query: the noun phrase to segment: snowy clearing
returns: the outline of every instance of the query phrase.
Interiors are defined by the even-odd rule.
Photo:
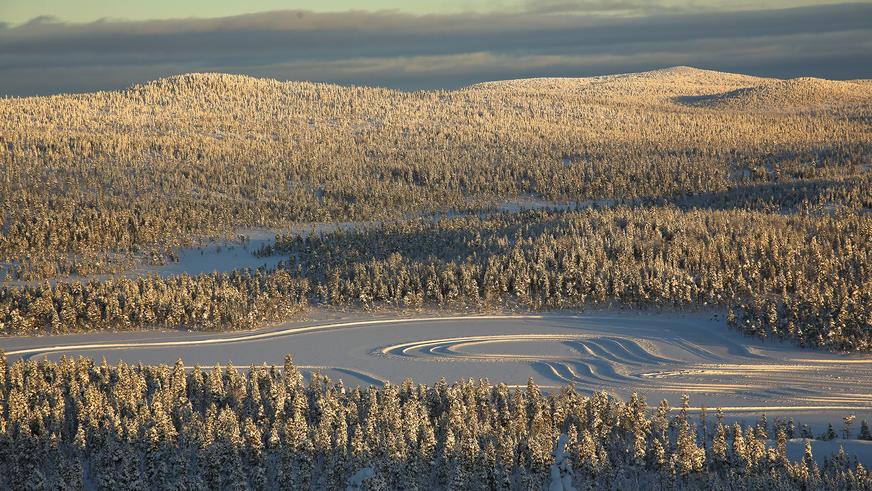
[[[311,222],[299,223],[286,228],[261,228],[241,229],[232,234],[233,239],[218,239],[204,240],[196,246],[174,249],[175,260],[169,260],[161,264],[151,264],[143,257],[137,257],[138,265],[115,275],[104,274],[85,276],[68,276],[53,278],[49,282],[103,280],[113,276],[135,277],[149,275],[169,277],[185,274],[192,276],[214,273],[229,273],[236,271],[263,268],[267,270],[275,269],[286,256],[279,255],[259,256],[255,254],[258,250],[275,244],[276,235],[311,234],[326,234],[341,230],[345,231],[369,229],[379,227],[381,220],[343,222]],[[531,197],[520,197],[496,203],[479,209],[459,211],[453,210],[410,216],[406,219],[429,218],[435,222],[460,216],[477,215],[489,215],[499,213],[519,213],[530,210],[545,210],[566,211],[616,205],[616,200],[597,200],[560,202]],[[17,265],[13,262],[0,262],[0,285],[9,287],[38,286],[44,284],[45,280],[19,280],[7,279],[7,273]]]

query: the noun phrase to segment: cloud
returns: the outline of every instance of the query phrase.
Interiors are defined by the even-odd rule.
[[[647,0],[590,1],[545,3],[542,11],[480,14],[416,15],[393,12],[314,13],[303,11],[284,11],[211,19],[184,19],[130,22],[107,20],[73,25],[44,17],[16,27],[0,26],[0,93],[22,95],[115,88],[158,77],[192,71],[222,71],[288,79],[380,85],[406,89],[452,87],[484,80],[530,76],[576,76],[639,70],[681,64],[775,76],[811,75],[832,78],[872,78],[872,4],[852,4],[738,12],[665,12],[633,16],[599,16],[551,13],[581,6],[589,10],[599,5],[629,9],[661,5]]]
[[[598,14],[646,14],[697,10],[698,8],[691,5],[668,5],[659,0],[525,0],[524,5],[524,10],[533,13],[547,13],[552,14],[575,13]]]

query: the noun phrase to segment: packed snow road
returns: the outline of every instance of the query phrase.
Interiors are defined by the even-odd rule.
[[[315,322],[298,322],[251,332],[214,334],[170,332],[108,333],[28,338],[5,338],[0,343],[10,359],[70,356],[86,356],[130,363],[171,364],[181,357],[189,366],[282,364],[286,353],[308,373],[320,372],[349,385],[399,383],[408,376],[421,383],[472,378],[488,378],[491,382],[522,386],[531,376],[544,388],[573,384],[580,392],[605,391],[625,397],[636,390],[654,403],[663,397],[675,405],[683,394],[689,394],[695,406],[722,407],[727,413],[783,413],[802,418],[851,414],[872,419],[872,356],[848,355],[801,349],[790,344],[749,338],[730,330],[720,316],[709,314],[668,314],[611,312],[587,314],[456,316],[409,318],[344,318]]]

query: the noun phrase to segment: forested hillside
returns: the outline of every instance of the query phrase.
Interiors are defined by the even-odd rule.
[[[349,389],[316,375],[308,384],[288,358],[283,367],[252,367],[244,374],[231,367],[187,370],[181,360],[172,367],[98,364],[86,358],[56,362],[17,361],[9,366],[3,357],[0,362],[0,486],[11,489],[344,489],[472,489],[784,489],[872,490],[872,474],[842,451],[817,464],[809,440],[802,460],[789,459],[787,449],[789,439],[813,436],[808,428],[791,420],[761,418],[756,424],[728,424],[719,411],[691,415],[688,400],[675,412],[664,402],[651,409],[641,397],[622,402],[603,393],[581,396],[570,387],[544,395],[532,381],[517,389],[481,381],[416,385],[410,379],[400,385]],[[872,440],[867,421],[854,430],[846,417],[843,433]],[[837,431],[831,426],[820,438],[834,439]]]
[[[0,330],[9,335],[163,327],[205,330],[249,328],[293,317],[311,306],[379,308],[554,309],[614,305],[649,308],[729,309],[731,324],[748,332],[836,350],[872,350],[872,168],[872,83],[813,79],[775,80],[680,67],[643,73],[579,79],[535,79],[485,83],[454,91],[406,92],[206,74],[175,76],[116,92],[0,100],[0,257],[13,283],[0,288]],[[312,222],[355,221],[350,231],[284,234],[257,254],[285,257],[279,269],[168,277],[126,275],[132,264],[171,259],[173,250],[207,236],[232,235],[243,227],[303,228]],[[523,203],[572,203],[567,209],[524,213],[497,213],[506,200]]]
[[[481,84],[457,91],[401,92],[381,89],[276,81],[234,75],[194,74],[163,79],[115,92],[0,100],[0,261],[11,262],[11,276],[38,279],[59,275],[116,272],[139,260],[163,257],[176,245],[192,243],[198,236],[228,234],[247,226],[279,226],[312,221],[341,221],[402,216],[435,210],[474,208],[516,196],[575,201],[594,199],[666,199],[695,194],[717,194],[759,183],[827,182],[837,184],[869,171],[872,84],[815,80],[780,81],[680,67],[646,73],[579,79],[538,79]]]

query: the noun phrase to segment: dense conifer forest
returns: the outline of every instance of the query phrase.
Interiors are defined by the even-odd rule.
[[[174,247],[195,242],[198,237],[232,234],[240,227],[277,227],[315,221],[331,222],[401,217],[440,210],[476,208],[518,196],[565,201],[671,199],[684,196],[715,197],[738,190],[767,201],[770,185],[822,186],[835,195],[848,194],[851,206],[868,206],[868,195],[857,196],[855,178],[869,174],[872,85],[866,82],[840,82],[812,79],[774,80],[678,67],[646,73],[577,79],[537,79],[482,84],[455,91],[407,92],[321,84],[280,82],[233,75],[199,74],[177,76],[113,92],[0,100],[0,261],[10,262],[12,278],[34,279],[121,271],[136,261],[166,259]]]
[[[11,335],[164,327],[209,330],[249,328],[293,317],[310,306],[497,309],[554,309],[609,305],[651,308],[729,308],[730,324],[756,336],[784,338],[833,350],[872,350],[870,259],[872,252],[872,173],[870,167],[872,92],[869,82],[765,79],[678,67],[646,73],[581,79],[535,79],[481,84],[456,91],[414,92],[264,80],[240,76],[199,74],[171,77],[118,92],[0,100],[0,254],[12,282],[0,288],[0,331]],[[256,254],[285,256],[279,269],[171,277],[125,275],[134,264],[172,260],[175,249],[211,236],[232,236],[240,227],[300,227],[310,222],[358,222],[350,231],[285,234]],[[497,213],[504,201],[571,204],[548,212]]]
[[[808,440],[802,460],[790,460],[786,450],[789,439],[812,436],[807,427],[790,420],[761,418],[756,424],[726,423],[719,412],[691,414],[688,399],[675,411],[664,402],[653,409],[639,396],[623,402],[600,392],[583,396],[570,387],[545,395],[532,381],[519,389],[472,380],[423,386],[408,380],[399,385],[349,389],[316,374],[307,384],[288,357],[283,367],[252,367],[243,373],[230,366],[188,370],[180,359],[174,366],[106,365],[85,358],[7,363],[0,358],[0,485],[12,489],[345,489],[613,489],[813,489],[872,490],[872,473],[840,452],[817,464]],[[870,440],[867,421],[854,430],[846,417],[843,431]],[[832,425],[820,438],[835,438]]]

